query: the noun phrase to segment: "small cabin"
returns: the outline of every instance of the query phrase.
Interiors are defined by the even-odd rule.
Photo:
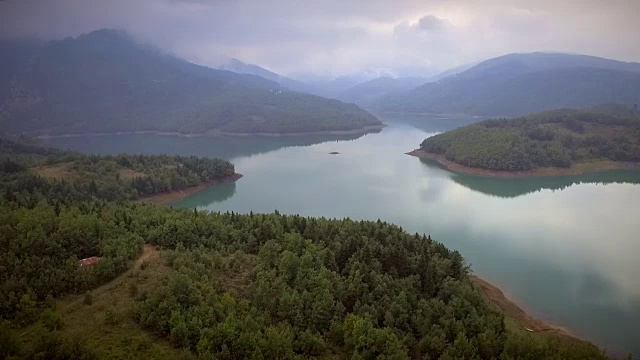
[[[86,267],[91,266],[97,263],[100,259],[101,258],[97,257],[93,256],[95,257],[84,258],[86,259],[79,260],[79,267],[83,268]]]

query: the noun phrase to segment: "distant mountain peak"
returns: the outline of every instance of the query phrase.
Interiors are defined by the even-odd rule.
[[[125,30],[121,29],[115,29],[105,28],[103,29],[95,30],[91,32],[83,34],[78,36],[75,40],[86,41],[116,41],[129,42],[133,43],[135,42],[131,34]]]
[[[513,53],[486,60],[466,70],[427,84],[409,92],[384,99],[379,102],[382,109],[399,111],[492,116],[514,116],[556,108],[570,107],[581,108],[607,102],[635,103],[640,101],[640,64],[625,62],[586,55],[545,52]]]
[[[80,36],[52,42],[14,59],[4,56],[0,58],[23,63],[0,69],[0,78],[7,87],[0,86],[0,128],[13,132],[34,132],[46,134],[109,132],[152,130],[192,133],[212,131],[245,132],[279,132],[353,130],[381,124],[375,117],[354,105],[285,90],[276,82],[256,75],[214,69],[192,63],[145,44],[139,44],[125,32],[119,30],[103,29]],[[9,54],[17,53],[12,45]]]
[[[236,58],[232,58],[216,68],[242,74],[249,74],[259,76],[278,83],[282,86],[294,91],[304,92],[314,94],[318,94],[317,89],[305,83],[292,79],[269,70],[258,65],[246,63]]]

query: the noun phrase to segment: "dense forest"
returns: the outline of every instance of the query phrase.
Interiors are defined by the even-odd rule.
[[[0,358],[57,359],[136,358],[267,359],[329,358],[344,357],[359,359],[605,359],[599,349],[589,343],[531,334],[507,325],[504,316],[493,308],[470,279],[468,266],[460,254],[422,234],[409,234],[400,227],[380,221],[360,221],[302,217],[298,215],[214,213],[155,206],[119,198],[113,201],[102,188],[109,184],[91,180],[88,186],[61,186],[86,181],[79,178],[36,177],[29,172],[60,157],[77,158],[69,168],[82,174],[102,174],[109,167],[146,171],[168,165],[176,173],[182,166],[204,172],[212,168],[233,173],[232,164],[194,158],[121,156],[100,158],[50,150],[55,154],[40,155],[41,148],[20,147],[16,139],[5,140],[6,159],[22,166],[0,174],[0,314]],[[78,267],[78,260],[92,256],[101,257],[94,266]],[[31,159],[23,157],[29,152],[36,153]]]
[[[61,201],[99,199],[110,201],[118,201],[133,200],[152,195],[179,190],[213,181],[219,181],[236,176],[233,164],[225,160],[208,158],[161,155],[130,155],[124,154],[104,156],[87,155],[44,147],[31,139],[14,136],[0,136],[0,172],[2,185],[9,192],[28,192],[50,200]]]
[[[429,153],[444,155],[447,159],[466,166],[495,170],[506,170],[510,171],[549,167],[569,167],[575,164],[601,160],[635,162],[640,161],[640,112],[636,106],[631,108],[620,105],[602,105],[586,110],[573,110],[567,109],[544,112],[513,119],[492,119],[472,124],[425,139],[419,149]]]
[[[27,46],[20,43],[0,42],[0,48],[25,55],[10,58],[12,66],[0,71],[0,77],[11,80],[0,83],[0,126],[6,131],[17,133],[55,134],[136,131],[161,131],[187,133],[200,133],[214,131],[248,133],[286,133],[361,129],[368,126],[381,125],[378,119],[355,105],[289,90],[272,81],[257,76],[212,69],[191,63],[138,43],[125,33],[113,30],[100,30],[81,36],[29,47],[29,51],[20,51]]]

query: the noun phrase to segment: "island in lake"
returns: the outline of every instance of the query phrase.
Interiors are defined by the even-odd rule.
[[[637,106],[629,107],[621,105],[607,104],[584,110],[565,109],[548,111],[512,119],[491,119],[472,124],[425,139],[417,150],[407,154],[434,160],[454,172],[491,176],[537,176],[574,175],[597,171],[637,167],[640,160],[640,113]]]

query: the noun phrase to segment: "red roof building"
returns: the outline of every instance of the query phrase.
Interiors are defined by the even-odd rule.
[[[93,256],[95,257],[84,258],[86,259],[79,260],[79,266],[81,267],[85,267],[93,265],[99,261],[100,259],[101,258],[97,257]]]

